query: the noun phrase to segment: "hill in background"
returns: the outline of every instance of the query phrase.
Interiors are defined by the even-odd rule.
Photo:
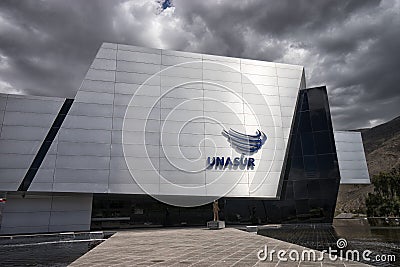
[[[392,168],[400,166],[400,116],[390,121],[372,128],[356,130],[361,132],[370,176],[373,180],[373,176],[381,172],[386,172],[391,170]],[[340,185],[336,209],[336,213],[347,212],[358,212],[362,213],[365,212],[365,198],[369,192],[373,191],[373,185]]]

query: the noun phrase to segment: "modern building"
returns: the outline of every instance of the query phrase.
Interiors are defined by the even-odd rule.
[[[139,47],[127,45],[104,43],[98,51],[74,99],[0,94],[0,192],[6,200],[2,205],[1,234],[70,231],[82,231],[101,228],[170,225],[203,225],[212,218],[211,202],[219,198],[220,216],[227,224],[306,223],[332,223],[339,183],[370,183],[360,132],[333,132],[326,87],[307,88],[303,66]]]

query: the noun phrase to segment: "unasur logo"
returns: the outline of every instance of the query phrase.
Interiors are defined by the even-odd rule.
[[[231,157],[208,157],[207,162],[208,168],[225,169],[223,168],[236,169],[236,168],[243,169],[253,169],[255,165],[255,159],[251,157],[245,157],[245,155],[252,155],[258,152],[258,151],[263,145],[267,141],[267,136],[261,130],[257,130],[255,135],[247,135],[239,132],[229,128],[229,131],[223,130],[222,135],[227,138],[227,140],[235,151],[241,154],[241,156],[231,159]]]
[[[229,131],[224,130],[222,131],[222,135],[227,138],[227,140],[236,151],[244,155],[251,155],[258,152],[258,151],[266,141],[267,137],[264,133],[259,130],[257,130],[256,135],[247,135],[236,131],[232,129],[229,129]]]

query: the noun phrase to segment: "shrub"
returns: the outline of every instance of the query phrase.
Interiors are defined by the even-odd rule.
[[[393,169],[389,172],[385,173],[381,173],[373,177],[372,182],[374,186],[374,193],[369,193],[366,199],[367,215],[370,217],[387,217],[391,216],[396,217],[400,217],[400,168],[396,168],[398,169]]]

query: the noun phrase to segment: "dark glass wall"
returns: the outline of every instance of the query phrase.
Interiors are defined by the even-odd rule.
[[[207,221],[212,220],[212,204],[205,205],[200,207],[190,208],[182,208],[169,205],[162,203],[147,195],[106,194],[93,194],[92,219],[91,229],[95,229],[120,228],[164,226],[206,225]],[[219,206],[223,209],[223,205]]]
[[[226,204],[226,213],[228,221],[234,222],[235,214],[244,209],[243,205],[248,204],[247,210],[252,211],[247,214],[248,220],[266,223],[332,223],[340,181],[340,177],[327,94],[325,86],[300,90],[297,101],[295,115],[290,135],[288,151],[286,156],[284,169],[281,180],[281,192],[279,200],[250,200],[229,198],[225,200]]]
[[[326,88],[321,87],[300,90],[298,97],[284,165],[279,190],[280,198],[276,200],[253,198],[223,198],[219,200],[221,212],[220,218],[231,224],[298,223],[331,223],[333,219],[340,178]],[[204,225],[207,221],[212,219],[212,205],[206,205],[194,208],[182,208],[170,206],[144,195],[124,195],[94,194],[93,207],[93,228],[122,227],[129,227],[143,225]]]

